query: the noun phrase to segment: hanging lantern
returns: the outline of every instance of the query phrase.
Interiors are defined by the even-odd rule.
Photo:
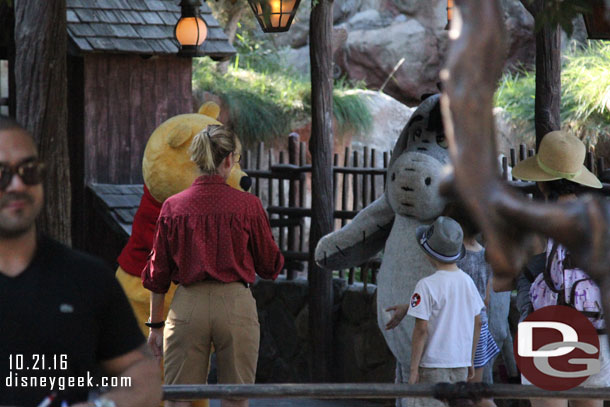
[[[298,8],[300,0],[248,0],[248,1],[263,32],[283,32],[288,31]]]
[[[200,15],[199,8],[201,5],[201,0],[182,0],[180,4],[181,8],[181,16],[174,28],[174,34],[176,39],[180,45],[180,49],[177,55],[189,57],[202,56],[203,53],[200,47],[207,37],[207,27]]]
[[[604,0],[596,0],[592,2],[592,9],[591,13],[583,14],[588,35],[588,38],[594,40],[610,40],[610,8]]]
[[[450,26],[450,25],[453,15],[454,0],[447,0],[447,8],[446,6],[447,14],[447,24],[445,28],[446,29],[448,30]]]

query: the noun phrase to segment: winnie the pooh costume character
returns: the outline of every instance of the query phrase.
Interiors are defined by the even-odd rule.
[[[148,329],[145,324],[149,317],[150,292],[142,286],[141,273],[145,266],[152,248],[155,227],[163,202],[169,197],[188,188],[199,175],[197,167],[191,160],[187,151],[194,136],[210,124],[222,124],[216,120],[220,111],[220,107],[211,101],[201,106],[198,113],[177,115],[162,123],[150,136],[144,152],[143,164],[144,192],[132,226],[132,233],[126,245],[117,260],[119,265],[116,275],[128,298],[144,335],[148,337]],[[240,190],[248,190],[252,182],[236,163],[227,181],[228,185]],[[167,294],[164,313],[166,318],[176,287],[173,283]]]

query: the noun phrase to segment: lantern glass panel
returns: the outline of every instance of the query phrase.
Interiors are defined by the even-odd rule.
[[[205,22],[199,17],[185,17],[180,19],[176,26],[176,38],[182,46],[199,46],[204,42],[207,36],[207,28]]]
[[[290,24],[299,2],[298,0],[249,0],[250,4],[263,31],[272,32],[286,31]]]

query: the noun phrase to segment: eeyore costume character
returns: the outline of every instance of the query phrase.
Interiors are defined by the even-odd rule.
[[[324,268],[338,270],[360,265],[384,249],[383,259],[378,277],[377,296],[377,308],[378,324],[385,337],[387,343],[397,360],[396,382],[407,382],[410,368],[411,342],[414,318],[406,317],[394,330],[386,330],[385,325],[391,316],[384,310],[392,305],[408,303],[417,282],[421,279],[435,272],[416,242],[415,230],[419,225],[432,223],[443,211],[445,203],[439,192],[439,184],[443,178],[444,168],[449,162],[449,158],[440,109],[440,95],[434,95],[425,99],[412,115],[396,143],[387,171],[387,185],[383,195],[364,209],[345,227],[322,238],[316,248],[315,257],[317,263]],[[397,405],[406,405],[406,399],[397,400]]]

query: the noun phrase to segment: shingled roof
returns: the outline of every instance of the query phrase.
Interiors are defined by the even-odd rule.
[[[80,52],[130,53],[153,55],[164,54],[174,54],[178,52],[178,46],[174,39],[174,27],[180,16],[180,8],[177,0],[67,0],[67,22],[69,37]],[[202,47],[205,54],[215,59],[226,59],[235,54],[235,50],[229,42],[223,30],[215,19],[205,1],[200,9],[201,15],[208,27],[208,36]]]
[[[125,240],[131,235],[132,229],[132,224],[143,194],[143,184],[127,185],[103,184],[96,184],[94,183],[87,186],[93,191],[95,198],[93,204],[94,208],[102,215],[109,226]]]

